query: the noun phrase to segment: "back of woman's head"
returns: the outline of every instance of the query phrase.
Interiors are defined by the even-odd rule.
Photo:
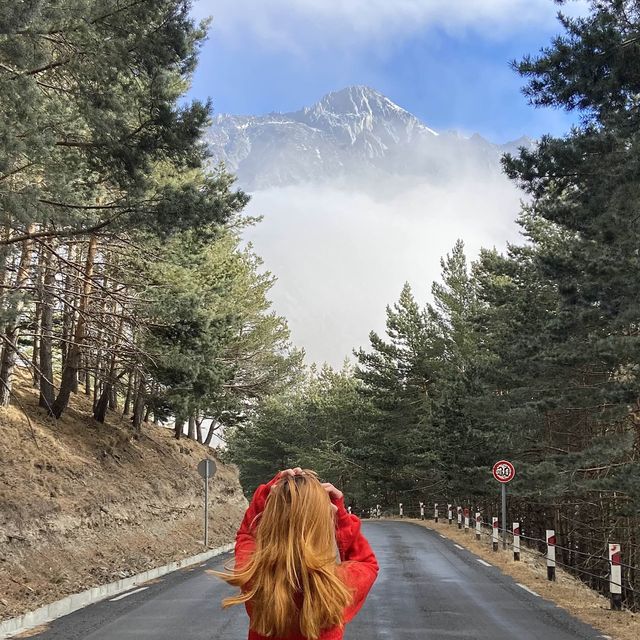
[[[351,602],[351,594],[338,575],[336,556],[334,516],[328,494],[312,471],[305,471],[299,475],[282,477],[272,488],[263,512],[255,526],[255,553],[246,565],[222,576],[228,582],[242,589],[242,593],[223,602],[224,606],[250,601],[251,613],[251,628],[261,635],[283,637],[297,631],[307,638],[316,639],[324,629],[340,625],[345,607]]]

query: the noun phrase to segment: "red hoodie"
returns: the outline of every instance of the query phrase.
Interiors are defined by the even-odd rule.
[[[361,522],[356,516],[348,513],[342,498],[333,501],[337,508],[336,521],[336,539],[341,561],[345,563],[342,575],[348,587],[353,590],[353,602],[344,612],[343,621],[345,625],[352,620],[363,605],[367,595],[377,576],[379,567],[372,549],[361,532]],[[280,479],[281,474],[277,474],[270,482],[258,487],[246,512],[236,537],[235,554],[236,566],[243,566],[250,558],[255,548],[254,532],[258,517],[263,511],[272,486]],[[326,630],[320,635],[319,640],[343,640],[343,627],[335,627]],[[250,630],[248,640],[278,640],[273,637],[269,638]],[[289,636],[288,640],[306,640],[301,634]],[[250,603],[248,603],[247,610],[250,616]]]

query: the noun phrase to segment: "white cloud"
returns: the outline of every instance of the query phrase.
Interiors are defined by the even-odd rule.
[[[428,299],[431,282],[439,278],[441,257],[449,251],[458,238],[464,239],[469,257],[476,257],[481,246],[504,248],[506,241],[518,239],[518,231],[514,221],[519,209],[520,193],[505,177],[490,183],[469,178],[443,187],[417,186],[387,201],[381,201],[366,193],[309,185],[273,189],[255,193],[249,211],[264,214],[264,220],[246,234],[265,264],[279,279],[271,293],[275,308],[289,320],[293,341],[307,350],[308,361],[327,361],[338,367],[354,347],[367,346],[369,330],[384,331],[385,306],[396,301],[404,282],[409,280],[417,298],[423,303]]]
[[[248,38],[269,47],[294,51],[308,51],[310,46],[338,46],[352,48],[362,43],[392,43],[396,38],[410,35],[432,27],[439,27],[450,32],[476,31],[490,37],[496,37],[519,30],[552,24],[559,8],[552,0],[195,0],[194,12],[198,17],[212,16],[216,34],[237,38],[240,44]],[[583,12],[587,0],[577,0],[561,8],[566,13]]]

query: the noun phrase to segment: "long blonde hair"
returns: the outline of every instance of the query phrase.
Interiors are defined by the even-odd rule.
[[[227,573],[217,574],[227,582],[242,589],[240,594],[227,598],[223,602],[224,607],[249,602],[251,613],[251,629],[264,636],[286,637],[296,632],[312,640],[316,640],[324,629],[342,625],[344,609],[352,602],[352,594],[340,577],[340,567],[336,561],[335,526],[329,497],[314,472],[306,470],[300,475],[283,477],[272,489],[255,530],[256,548],[247,564]]]

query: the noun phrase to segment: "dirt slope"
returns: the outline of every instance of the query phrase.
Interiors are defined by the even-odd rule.
[[[77,395],[70,410],[58,422],[50,419],[37,409],[35,396],[27,384],[18,387],[18,397],[32,420],[30,425],[18,406],[0,409],[0,619],[9,618],[69,594],[203,551],[203,484],[195,469],[198,461],[212,451],[190,440],[175,441],[170,430],[145,424],[140,440],[131,439],[128,423],[112,413],[104,426],[93,421],[88,397]],[[218,473],[210,485],[210,547],[230,542],[246,506],[235,468],[218,463]]]

